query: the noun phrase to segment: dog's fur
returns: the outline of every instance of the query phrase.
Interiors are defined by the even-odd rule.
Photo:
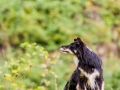
[[[77,38],[73,40],[75,41],[69,45],[61,46],[60,49],[62,52],[66,52],[72,55],[75,63],[76,65],[76,69],[73,73],[71,77],[67,83],[66,84],[64,88],[64,90],[104,90],[104,84],[102,66],[101,68],[102,64],[102,62],[100,58],[90,49],[82,42],[80,38]]]

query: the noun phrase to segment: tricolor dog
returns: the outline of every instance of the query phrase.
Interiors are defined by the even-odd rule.
[[[102,67],[102,62],[100,58],[99,58],[97,54],[96,54],[83,43],[80,38],[78,38],[74,39],[74,42],[69,45],[65,45],[60,47],[60,50],[63,52],[65,52],[72,55],[76,66],[76,70],[73,73],[71,77],[66,84],[64,88],[64,90],[104,90],[104,84],[103,73],[102,69],[101,65]]]

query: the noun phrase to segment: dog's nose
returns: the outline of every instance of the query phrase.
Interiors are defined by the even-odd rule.
[[[63,46],[60,46],[60,48],[63,48]]]
[[[63,47],[62,45],[60,48],[61,51],[65,49],[64,45]]]

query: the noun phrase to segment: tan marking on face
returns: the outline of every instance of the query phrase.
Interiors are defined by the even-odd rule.
[[[71,54],[73,54],[73,52],[69,49],[65,49],[65,51],[67,51]]]
[[[77,53],[77,50],[74,50],[75,53]]]
[[[70,54],[74,54],[71,50],[67,48],[65,49],[61,48],[60,50],[64,52],[69,52]]]

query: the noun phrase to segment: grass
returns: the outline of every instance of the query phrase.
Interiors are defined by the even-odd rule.
[[[12,49],[8,49],[8,51],[3,53],[1,60],[0,71],[0,90],[19,90],[17,89],[24,90],[62,90],[64,86],[69,78],[72,72],[74,71],[75,67],[71,56],[67,54],[60,54],[60,52],[51,53],[49,54],[46,50],[45,52],[44,48],[34,43],[30,44],[28,42],[21,44],[21,49],[22,47],[23,51],[16,52],[14,53]],[[112,53],[110,56],[109,54],[109,58],[103,59],[103,68],[105,83],[105,90],[119,90],[120,83],[119,82],[120,78],[119,73],[120,75],[119,64],[120,63],[117,58],[116,59]]]

